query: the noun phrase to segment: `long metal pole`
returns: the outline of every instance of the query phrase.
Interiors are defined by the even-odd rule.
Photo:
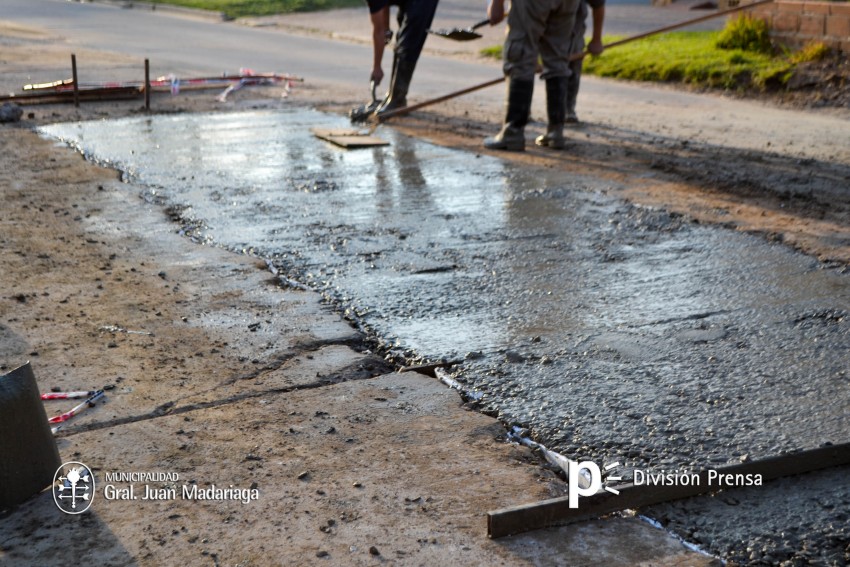
[[[386,112],[376,118],[379,123],[398,116],[404,115],[422,108],[470,93],[505,81],[504,76],[496,79],[444,95],[443,96],[428,100],[409,106]]]
[[[74,99],[74,103],[75,107],[79,107],[79,99],[78,78],[76,60],[76,55],[71,53],[72,73],[73,87]]]
[[[751,3],[741,5],[718,12],[714,14],[710,14],[660,28],[613,42],[605,46],[606,49],[627,43],[650,36],[685,27],[721,16],[753,8],[757,6],[773,2],[773,0],[758,0]]]
[[[149,59],[146,58],[144,62],[145,74],[144,90],[145,104],[145,110],[148,111],[150,110],[150,93],[151,89],[150,76],[150,70]]]
[[[699,23],[704,21],[772,2],[774,0],[758,0],[750,4],[742,5],[715,13],[688,20],[632,36],[606,44],[603,48],[608,49],[628,43],[651,36]],[[376,118],[377,122],[381,123],[394,117],[401,116],[420,109],[429,106],[504,82],[504,77],[502,77],[463,89],[432,99],[384,113]],[[570,62],[587,56],[588,52],[579,52],[569,56]]]

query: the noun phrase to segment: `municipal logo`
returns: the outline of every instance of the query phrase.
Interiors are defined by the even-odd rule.
[[[70,514],[81,514],[89,509],[93,500],[95,489],[95,482],[94,477],[89,468],[81,462],[68,462],[61,465],[54,475],[53,492],[54,501],[61,511]]]

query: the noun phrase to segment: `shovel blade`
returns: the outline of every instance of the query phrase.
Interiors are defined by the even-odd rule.
[[[482,37],[481,35],[469,29],[462,29],[456,28],[449,30],[441,30],[431,31],[432,34],[456,41],[468,41],[478,39]]]

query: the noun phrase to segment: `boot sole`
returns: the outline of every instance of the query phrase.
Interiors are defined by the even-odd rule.
[[[525,143],[511,143],[511,144],[500,141],[493,142],[489,142],[486,139],[483,144],[485,148],[493,150],[513,151],[517,152],[525,150]]]
[[[541,147],[545,147],[556,150],[563,150],[566,146],[565,142],[553,144],[548,141],[537,141],[536,139],[535,144]]]

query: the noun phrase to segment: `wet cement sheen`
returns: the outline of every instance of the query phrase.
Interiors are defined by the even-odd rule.
[[[346,151],[312,137],[309,127],[349,127],[343,118],[302,110],[166,116],[48,126],[42,131],[76,145],[90,157],[125,171],[129,180],[146,186],[146,197],[169,205],[192,236],[266,257],[291,278],[327,293],[402,354],[466,359],[457,378],[482,394],[483,407],[498,413],[505,422],[529,428],[535,439],[572,458],[627,462],[630,467],[688,470],[850,440],[850,276],[821,268],[815,260],[758,237],[700,225],[665,212],[634,207],[609,196],[603,183],[547,170],[515,167],[498,159],[437,147],[382,127],[375,134],[392,142],[390,147]]]

